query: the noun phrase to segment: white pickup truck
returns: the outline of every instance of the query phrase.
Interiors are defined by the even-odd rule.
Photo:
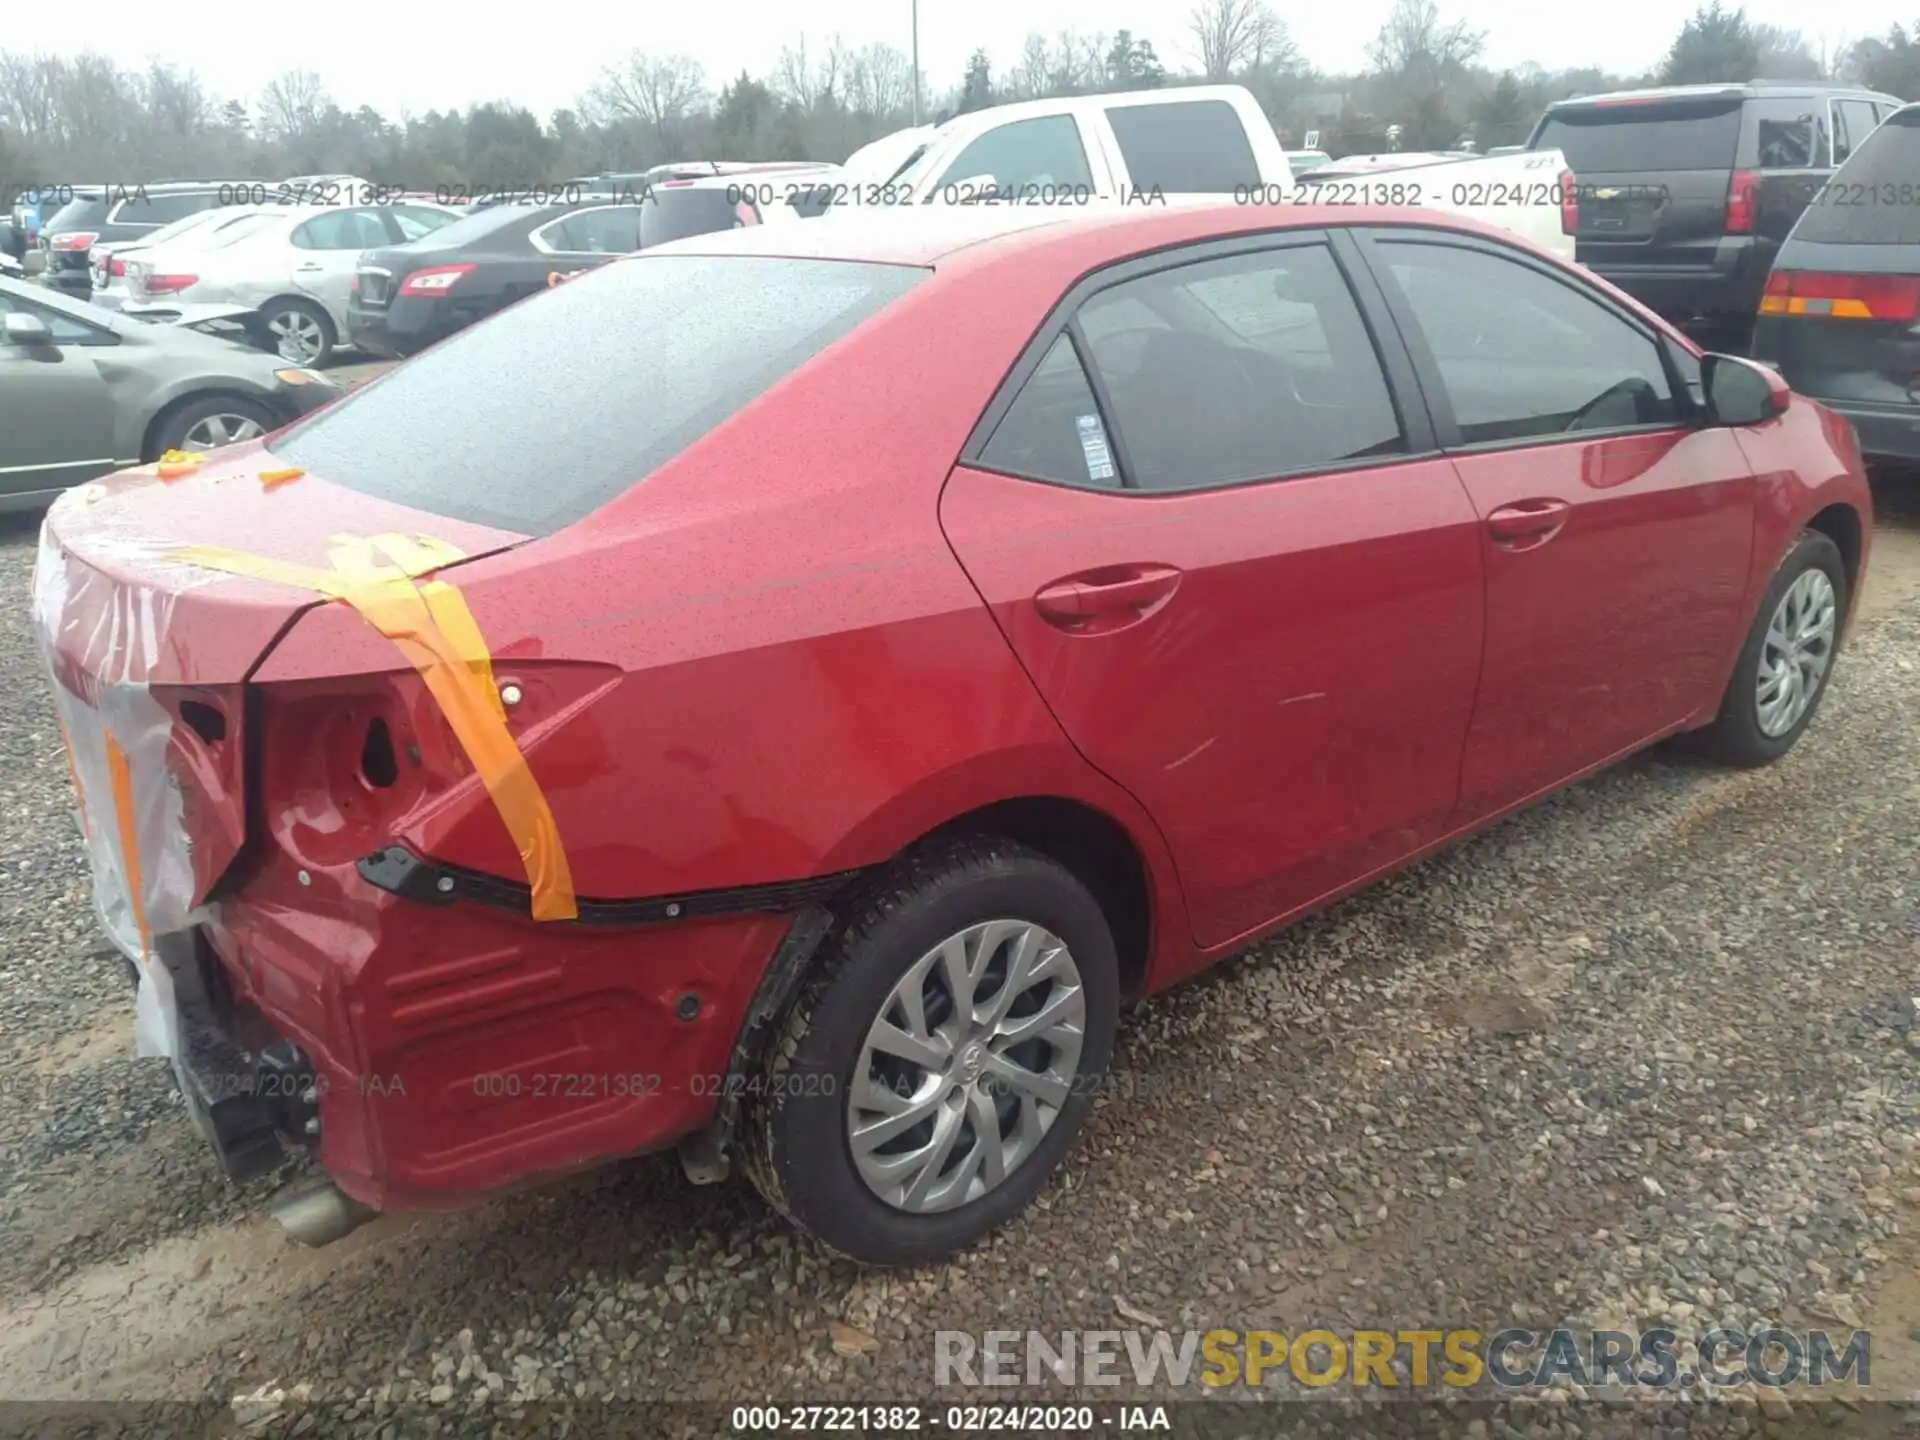
[[[813,208],[840,211],[897,203],[1148,204],[1232,201],[1276,205],[1301,203],[1410,206],[1466,214],[1525,237],[1571,261],[1575,242],[1564,226],[1561,198],[1572,185],[1559,151],[1536,151],[1507,156],[1449,160],[1313,185],[1296,184],[1281,142],[1250,92],[1238,85],[1214,85],[1054,98],[990,107],[878,141],[839,170],[810,178],[828,202]],[[874,162],[906,153],[889,171]]]

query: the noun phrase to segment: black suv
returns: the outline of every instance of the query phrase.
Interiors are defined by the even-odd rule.
[[[1775,254],[1807,205],[1853,148],[1903,103],[1891,95],[1819,83],[1757,81],[1746,84],[1688,86],[1588,96],[1557,102],[1546,110],[1528,142],[1529,150],[1561,149],[1576,180],[1576,260],[1672,320],[1703,318],[1745,326],[1755,312]]]
[[[139,239],[168,224],[207,209],[231,203],[246,203],[260,182],[216,181],[74,187],[71,200],[45,221],[38,244],[46,254],[45,280],[60,290],[84,299],[90,294],[89,252],[95,243],[117,243]]]

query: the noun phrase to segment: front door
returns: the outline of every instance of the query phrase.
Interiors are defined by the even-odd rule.
[[[1701,427],[1653,332],[1574,275],[1493,242],[1409,229],[1375,231],[1363,246],[1397,306],[1441,433],[1479,516],[1487,589],[1486,644],[1479,699],[1462,769],[1461,818],[1464,822],[1515,803],[1671,729],[1713,701],[1742,624],[1753,521],[1754,481],[1733,431]]]

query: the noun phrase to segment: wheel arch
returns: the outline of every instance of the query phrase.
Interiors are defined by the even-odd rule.
[[[171,397],[155,411],[143,430],[140,448],[140,458],[143,463],[156,459],[160,453],[159,436],[166,424],[184,408],[204,400],[225,399],[241,401],[271,413],[272,408],[264,396],[232,384],[216,384],[187,390]]]
[[[1804,528],[1823,534],[1832,540],[1841,553],[1847,585],[1847,615],[1851,618],[1858,595],[1864,551],[1865,526],[1861,515],[1851,504],[1841,501],[1828,505],[1809,518]]]

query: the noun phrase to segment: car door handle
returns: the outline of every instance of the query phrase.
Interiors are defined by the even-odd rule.
[[[1042,588],[1034,597],[1035,606],[1046,620],[1065,627],[1083,626],[1100,618],[1142,613],[1174,593],[1182,574],[1177,568],[1157,565],[1131,565],[1102,569],[1059,580]]]
[[[1567,501],[1542,498],[1526,500],[1494,510],[1487,518],[1487,528],[1495,541],[1514,541],[1534,537],[1545,537],[1558,530],[1565,522],[1571,507]]]

